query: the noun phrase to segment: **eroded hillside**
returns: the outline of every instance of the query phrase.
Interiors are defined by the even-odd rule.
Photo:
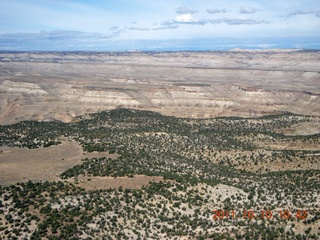
[[[183,117],[246,116],[259,116],[281,111],[287,111],[298,114],[320,115],[320,92],[319,88],[320,76],[319,52],[293,51],[245,51],[211,52],[142,53],[24,53],[0,53],[0,123],[4,124],[17,122],[23,120],[36,120],[57,119],[67,122],[77,115],[121,107],[151,110],[167,115]]]

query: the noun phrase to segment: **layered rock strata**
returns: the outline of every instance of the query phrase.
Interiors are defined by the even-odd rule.
[[[0,53],[0,124],[6,124],[24,120],[47,120],[56,119],[64,121],[71,121],[74,116],[119,107],[153,110],[163,114],[184,117],[242,116],[247,117],[259,116],[282,111],[287,111],[299,114],[320,115],[320,52],[292,51],[249,51],[203,52],[150,53],[63,53],[59,52],[45,53]]]

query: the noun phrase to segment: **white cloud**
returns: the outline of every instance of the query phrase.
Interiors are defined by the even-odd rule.
[[[185,15],[180,15],[175,18],[175,21],[181,23],[189,23],[194,22],[196,21],[191,14],[183,14]]]
[[[69,46],[79,46],[84,47],[89,49],[89,46],[104,44],[110,41],[110,39],[118,35],[120,31],[116,31],[109,34],[90,33],[77,31],[41,31],[38,33],[24,33],[8,34],[4,34],[0,35],[0,45],[9,49],[16,49],[23,48],[21,49],[56,50],[60,50],[64,49]]]
[[[309,10],[299,10],[292,12],[286,16],[289,17],[299,15],[303,15],[314,14],[318,17],[320,17],[320,9],[313,9]]]
[[[166,21],[161,24],[164,26],[173,26],[171,25],[177,26],[180,24],[197,25],[216,24],[214,25],[224,23],[230,25],[250,25],[265,24],[269,24],[270,22],[263,20],[256,19],[244,17],[223,18],[218,18],[214,19],[212,18],[200,19],[196,19],[190,14],[183,14],[185,15],[180,15],[175,18],[175,19],[170,21]],[[167,30],[167,27],[162,28]]]
[[[193,14],[198,12],[198,11],[185,7],[178,7],[180,8],[176,9],[176,13],[179,14]]]
[[[110,30],[115,30],[119,29],[119,26],[113,26],[108,29]]]
[[[227,9],[207,9],[207,11],[205,11],[209,14],[224,13],[228,12],[225,10]]]
[[[252,14],[257,12],[258,11],[260,10],[258,9],[253,7],[247,6],[242,6],[240,9],[240,13],[243,14]]]
[[[243,18],[239,17],[241,18],[225,18],[224,17],[223,22],[228,24],[231,25],[244,25],[242,24],[249,25],[264,24],[268,24],[269,22],[264,20],[260,20],[249,18]]]
[[[133,31],[148,31],[151,29],[149,28],[134,27],[131,27],[129,28],[128,29],[128,30]]]
[[[162,30],[175,29],[179,28],[179,25],[169,25],[165,26],[159,27],[152,29],[157,31],[158,30]]]
[[[211,22],[207,19],[200,19],[200,20],[193,17],[192,14],[182,14],[184,15],[180,15],[176,16],[174,20],[166,21],[161,24],[164,26],[177,25],[181,24],[196,25],[204,25]]]

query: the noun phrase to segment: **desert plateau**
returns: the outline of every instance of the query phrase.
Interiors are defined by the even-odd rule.
[[[0,53],[0,124],[7,124],[25,120],[50,120],[54,119],[69,122],[76,116],[88,113],[119,108],[130,108],[155,111],[165,115],[181,117],[206,118],[220,116],[234,116],[253,117],[282,112],[320,116],[320,110],[320,64],[318,51],[278,50],[240,50],[204,52],[81,52],[26,52],[16,53],[4,52]]]
[[[0,240],[223,240],[320,240],[320,0],[273,1],[221,0],[178,1],[114,0],[103,1],[81,0],[60,1],[54,0],[0,0]]]
[[[174,52],[17,52],[2,51],[0,57],[0,239],[230,239],[320,239],[320,52],[309,50],[245,50],[235,49],[230,51]]]

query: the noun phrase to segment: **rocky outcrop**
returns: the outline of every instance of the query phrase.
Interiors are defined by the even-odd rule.
[[[45,120],[56,119],[64,121],[71,121],[74,116],[82,114],[121,107],[152,110],[164,114],[182,117],[207,117],[236,115],[241,116],[257,116],[282,111],[287,111],[299,114],[320,115],[320,66],[318,52],[284,51],[261,52],[247,51],[234,51],[230,52],[168,53],[0,53],[0,123],[4,124],[31,119]]]

